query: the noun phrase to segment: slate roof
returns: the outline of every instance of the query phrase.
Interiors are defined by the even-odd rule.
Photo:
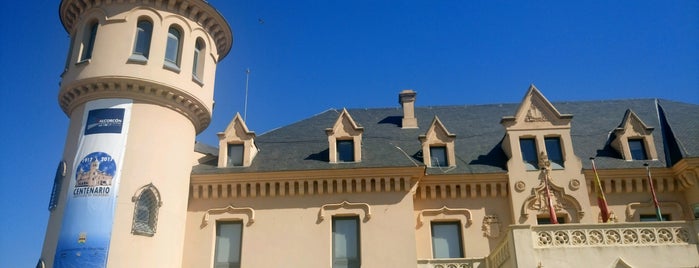
[[[502,117],[515,115],[518,104],[495,104],[490,105],[441,106],[435,107],[416,107],[415,112],[418,122],[419,129],[401,129],[402,108],[347,109],[358,126],[364,127],[361,162],[332,164],[328,162],[328,141],[325,129],[333,126],[342,110],[331,109],[301,121],[271,131],[256,137],[255,142],[260,150],[250,167],[217,168],[215,160],[195,166],[192,172],[196,174],[332,169],[344,169],[378,167],[401,167],[424,166],[421,156],[421,145],[417,136],[426,133],[434,116],[438,116],[448,131],[455,134],[456,168],[427,168],[428,174],[474,174],[506,172],[507,158],[500,146],[506,130],[500,123]],[[613,130],[618,127],[624,118],[627,109],[631,109],[647,126],[654,128],[653,135],[659,161],[648,161],[651,166],[662,167],[669,166],[683,157],[699,157],[699,105],[652,99],[564,102],[552,103],[561,114],[573,114],[571,133],[575,155],[581,158],[585,169],[591,168],[589,157],[595,156],[598,169],[627,168],[641,168],[645,161],[625,161],[610,145]],[[666,153],[677,156],[666,158]],[[208,153],[214,155],[209,148]]]

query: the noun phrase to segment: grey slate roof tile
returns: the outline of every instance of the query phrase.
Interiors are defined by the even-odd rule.
[[[456,134],[455,146],[457,167],[451,168],[427,168],[428,174],[477,174],[506,172],[507,158],[500,146],[505,133],[504,127],[499,124],[501,117],[514,115],[519,104],[495,104],[487,105],[416,107],[415,112],[418,122],[419,129],[400,129],[402,110],[398,108],[348,109],[349,113],[358,125],[364,127],[361,162],[332,164],[328,162],[328,147],[325,129],[333,126],[342,110],[329,110],[306,119],[265,133],[256,138],[256,144],[260,150],[250,167],[216,168],[216,163],[201,164],[193,168],[193,173],[214,173],[363,168],[372,167],[395,167],[424,166],[421,157],[421,147],[418,136],[426,132],[434,116],[438,116],[449,132]],[[654,128],[653,135],[659,161],[648,161],[654,168],[667,166],[662,132],[654,99],[620,100],[572,102],[553,102],[554,106],[563,114],[573,114],[571,133],[575,154],[580,157],[585,169],[592,168],[588,157],[596,157],[597,169],[628,168],[640,168],[645,161],[625,161],[610,146],[612,132],[622,122],[627,109],[632,109],[646,125]],[[666,113],[668,123],[681,146],[682,156],[699,156],[699,105],[688,104],[662,100],[660,104]]]

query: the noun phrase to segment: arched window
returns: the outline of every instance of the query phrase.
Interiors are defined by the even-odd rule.
[[[85,31],[83,35],[82,48],[81,54],[80,61],[85,61],[91,59],[95,41],[98,26],[98,22],[94,21],[89,24]]]
[[[167,43],[166,44],[165,59],[164,66],[175,71],[179,71],[180,61],[181,39],[181,31],[176,28],[171,26],[168,31]]]
[[[193,77],[197,82],[201,83],[201,79],[203,78],[203,72],[205,57],[205,44],[201,38],[197,38],[195,45],[193,63],[193,69],[192,71]]]
[[[66,165],[65,161],[61,161],[58,166],[56,172],[52,189],[49,204],[49,208],[48,206],[49,211],[53,211],[57,207],[58,201],[62,186],[63,180],[66,174]]]
[[[132,233],[138,235],[153,236],[156,230],[158,210],[162,203],[160,200],[160,196],[158,191],[153,184],[148,184],[138,190],[131,200],[136,203],[135,204],[132,228]]]
[[[135,40],[131,60],[142,61],[144,62],[147,61],[149,54],[153,24],[149,21],[144,19],[140,19],[137,24]]]

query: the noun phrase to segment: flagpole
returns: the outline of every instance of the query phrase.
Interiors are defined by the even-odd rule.
[[[656,212],[656,216],[658,221],[662,221],[662,216],[656,194],[654,188],[653,182],[651,176],[650,169],[648,163],[644,163],[645,168],[646,167],[649,186],[652,196],[652,197]]]
[[[550,220],[552,224],[559,224],[555,210],[552,200],[549,185],[551,166],[550,162],[546,154],[542,152],[539,156],[539,165],[541,169],[544,174],[544,180],[545,190],[547,198],[547,205],[549,210],[549,214]]]
[[[552,201],[549,185],[549,173],[547,168],[545,171],[544,169],[545,175],[545,188],[547,197],[547,201],[549,210],[549,214],[551,221],[552,224],[559,224]]]
[[[594,157],[590,157],[590,160],[592,164],[592,168],[595,176],[595,186],[597,192],[597,196],[598,206],[599,206],[602,218],[602,222],[606,223],[609,219],[610,215],[608,208],[607,202],[602,188],[601,182],[599,178],[594,160]]]
[[[547,204],[548,206],[550,219],[552,224],[559,224],[552,201],[549,185],[549,170],[547,169],[542,170],[545,174],[545,179],[544,177],[545,183],[545,187],[547,198]]]

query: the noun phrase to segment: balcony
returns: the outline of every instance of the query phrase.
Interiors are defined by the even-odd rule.
[[[699,249],[698,240],[699,220],[695,221],[645,222],[594,224],[568,224],[531,226],[527,225],[511,225],[501,243],[486,258],[432,259],[417,260],[417,268],[495,268],[526,267],[695,267],[699,262]]]
[[[485,258],[453,258],[451,259],[435,259],[417,260],[418,268],[487,268]]]

